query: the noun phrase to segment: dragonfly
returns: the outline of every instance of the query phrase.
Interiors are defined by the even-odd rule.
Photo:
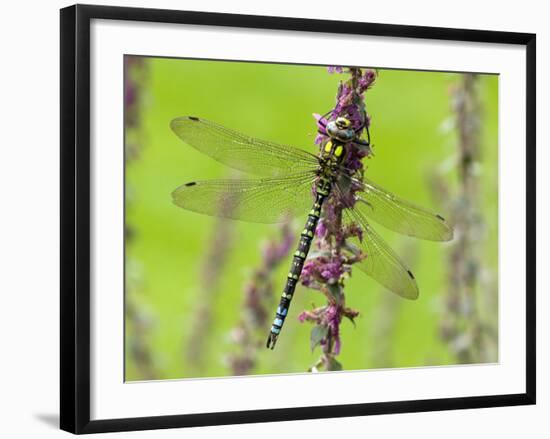
[[[195,116],[184,116],[172,120],[170,126],[174,133],[187,144],[225,165],[254,177],[249,179],[232,179],[193,181],[183,184],[172,192],[173,203],[181,208],[202,214],[259,223],[278,223],[289,217],[308,216],[301,234],[266,343],[267,348],[273,349],[280,334],[312,243],[325,204],[329,197],[337,197],[346,204],[342,214],[345,223],[358,225],[362,231],[354,244],[366,256],[356,265],[365,273],[386,288],[404,298],[414,300],[418,297],[419,291],[414,275],[400,258],[370,225],[370,219],[400,234],[433,241],[447,241],[453,238],[453,229],[442,216],[398,197],[362,175],[359,179],[344,163],[352,145],[364,148],[369,146],[370,134],[366,142],[345,116],[324,121],[325,139],[320,146],[318,155],[300,148],[255,138]],[[355,188],[352,202],[348,201],[351,184]]]

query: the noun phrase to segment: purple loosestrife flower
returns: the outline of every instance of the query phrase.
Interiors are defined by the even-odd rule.
[[[337,282],[340,278],[344,272],[343,264],[343,260],[339,257],[333,258],[324,263],[320,268],[320,273],[322,278],[326,283],[333,284]]]
[[[321,284],[334,284],[338,282],[343,274],[347,269],[344,265],[344,259],[338,256],[332,257],[319,256],[315,258],[307,260],[302,271],[302,285],[309,286]]]
[[[326,314],[327,323],[330,333],[334,340],[333,354],[338,355],[340,352],[340,338],[339,334],[340,332],[339,328],[341,319],[340,311],[336,305],[331,305],[327,307]]]
[[[343,73],[344,70],[343,67],[339,66],[328,66],[327,69],[329,74],[338,73]]]
[[[314,112],[313,117],[316,119],[317,123],[318,134],[317,135],[314,142],[316,145],[320,145],[327,136],[328,136],[326,130],[326,125],[328,122],[328,120],[319,114]]]
[[[313,312],[307,311],[302,311],[298,316],[298,320],[302,323],[306,321],[316,321],[316,317]]]
[[[359,93],[362,98],[362,93],[364,93],[374,82],[376,78],[376,73],[372,70],[366,70],[363,76],[360,76],[358,83],[359,89]]]
[[[302,271],[301,278],[301,282],[304,286],[309,287],[310,287],[315,280],[313,274],[315,270],[315,260],[307,260],[304,265]]]
[[[317,237],[320,238],[324,238],[326,235],[328,231],[323,220],[321,219],[318,224],[315,232]]]

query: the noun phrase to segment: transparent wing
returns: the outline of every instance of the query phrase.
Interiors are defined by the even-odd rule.
[[[354,180],[353,184],[358,184],[363,192],[359,193],[357,201],[354,208],[364,215],[391,230],[406,235],[432,241],[450,241],[453,237],[453,229],[442,216],[415,205],[392,194],[364,177],[363,182]]]
[[[359,212],[352,209],[344,209],[344,215],[347,223],[354,223],[360,227],[363,231],[362,239],[355,238],[351,239],[351,243],[359,248],[366,257],[360,262],[356,266],[382,285],[393,292],[406,299],[415,300],[419,293],[417,284],[413,275],[397,255],[372,228],[364,216]]]
[[[319,162],[316,156],[300,149],[250,137],[212,122],[192,116],[186,116],[172,120],[170,126],[178,137],[201,152],[226,165],[235,169],[256,175],[267,176],[274,176],[316,169]]]
[[[251,180],[214,180],[191,182],[177,188],[172,194],[174,204],[188,210],[208,215],[259,223],[274,223],[283,221],[287,217],[306,213],[312,205],[312,185],[316,175],[310,173],[292,175],[282,178],[275,178]]]

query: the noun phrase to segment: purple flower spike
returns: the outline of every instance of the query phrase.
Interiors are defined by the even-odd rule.
[[[301,313],[298,317],[301,322],[308,322],[316,325],[311,339],[322,349],[322,356],[312,369],[340,370],[342,366],[335,359],[341,350],[340,326],[344,316],[352,321],[358,315],[357,311],[345,307],[344,282],[352,274],[352,266],[368,257],[354,245],[348,245],[348,240],[355,239],[362,240],[363,229],[355,222],[346,221],[345,210],[353,207],[357,199],[357,193],[362,187],[364,168],[363,159],[369,157],[371,153],[368,142],[370,135],[370,117],[367,112],[363,94],[372,86],[376,78],[376,74],[374,70],[351,67],[346,68],[333,66],[328,68],[329,73],[346,73],[350,76],[341,80],[338,87],[334,108],[325,117],[314,113],[318,132],[314,143],[323,147],[329,138],[326,128],[328,123],[342,117],[349,119],[356,136],[345,145],[345,156],[342,166],[349,175],[349,183],[338,186],[338,191],[332,191],[324,203],[320,219],[315,230],[317,252],[310,254],[304,265],[300,279],[303,286],[322,292],[327,301],[326,305]],[[318,190],[315,183],[311,188],[314,197]],[[318,339],[320,333],[323,339]]]
[[[273,278],[279,265],[285,261],[291,248],[294,243],[295,235],[289,219],[280,225],[281,238],[273,238],[262,245],[262,256],[261,264],[251,273],[251,277],[244,286],[244,295],[241,307],[241,317],[233,332],[236,350],[225,358],[234,375],[243,375],[248,374],[256,367],[258,351],[262,347],[257,344],[256,330],[264,331],[267,323],[268,312],[274,292],[274,285]],[[197,343],[201,342],[200,336]]]
[[[364,74],[364,75],[360,77],[358,81],[359,91],[361,93],[365,92],[374,82],[376,78],[376,73],[372,70],[367,70]]]
[[[328,66],[327,69],[329,74],[339,73],[343,73],[344,70],[343,67],[339,66]]]

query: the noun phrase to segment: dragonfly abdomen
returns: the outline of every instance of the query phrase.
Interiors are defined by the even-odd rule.
[[[288,312],[289,307],[302,271],[304,263],[308,255],[315,232],[321,213],[321,208],[324,202],[330,193],[331,183],[328,179],[321,177],[318,183],[316,193],[316,199],[308,215],[306,223],[301,235],[299,243],[293,257],[292,263],[287,278],[286,282],[266,344],[267,348],[273,349],[281,330]]]

